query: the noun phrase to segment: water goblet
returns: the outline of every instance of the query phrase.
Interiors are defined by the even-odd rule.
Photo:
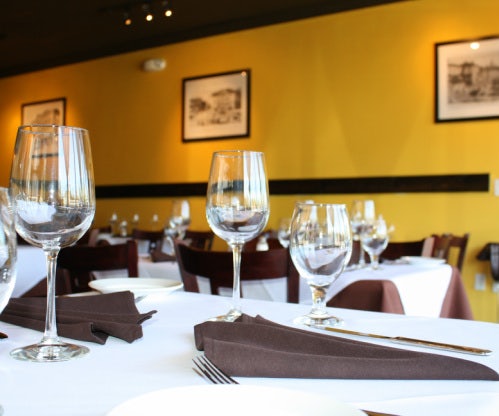
[[[206,207],[206,213],[208,224],[215,234],[227,242],[233,252],[233,278],[232,307],[227,313],[213,319],[231,322],[241,316],[240,295],[240,278],[241,254],[244,243],[256,237],[263,230],[267,223],[269,215],[269,200],[268,185],[263,153],[259,152],[234,150],[215,152],[212,159],[208,184]]]
[[[361,237],[361,244],[363,248],[368,254],[370,258],[371,268],[375,270],[379,269],[379,256],[387,247],[389,240],[389,230],[385,221],[381,215],[372,223],[371,223],[362,230]]]
[[[72,245],[81,238],[91,225],[95,211],[95,191],[92,160],[89,135],[86,129],[75,127],[48,125],[33,125],[18,127],[10,180],[10,189],[15,219],[16,230],[29,244],[43,248],[47,261],[47,301],[45,331],[39,343],[15,349],[10,353],[15,359],[39,362],[63,361],[84,355],[89,351],[86,347],[63,342],[58,336],[56,323],[55,286],[57,259],[60,249]]]
[[[312,308],[309,314],[295,319],[295,323],[313,326],[336,325],[341,323],[341,319],[330,315],[326,309],[326,296],[329,288],[342,272],[350,260],[352,249],[352,238],[351,227],[347,210],[345,205],[341,204],[297,203],[292,217],[290,243],[290,254],[296,268],[301,276],[305,278],[311,290],[312,298]]]

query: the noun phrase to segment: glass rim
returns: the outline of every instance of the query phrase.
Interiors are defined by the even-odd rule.
[[[343,203],[330,203],[316,202],[312,202],[298,201],[294,204],[297,206],[307,206],[307,205],[319,207],[347,207],[347,205]]]
[[[234,149],[236,150],[224,150],[214,151],[212,156],[219,155],[226,157],[234,157],[237,155],[244,155],[242,156],[253,154],[259,154],[263,155],[264,153],[260,151],[244,150],[240,150]]]
[[[23,124],[18,127],[18,131],[27,131],[33,133],[47,133],[51,129],[55,131],[60,130],[77,130],[88,133],[88,129],[76,126],[63,125],[53,124]],[[42,129],[47,129],[44,131],[40,130]]]

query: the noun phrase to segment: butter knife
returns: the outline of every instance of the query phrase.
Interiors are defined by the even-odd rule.
[[[457,345],[432,341],[396,336],[395,337],[383,335],[368,333],[321,325],[309,325],[310,327],[334,332],[352,335],[388,340],[392,342],[418,346],[446,350],[456,352],[478,355],[489,355],[493,352],[490,350],[473,347]]]

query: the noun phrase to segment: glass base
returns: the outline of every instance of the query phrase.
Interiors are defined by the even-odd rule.
[[[35,344],[13,350],[10,354],[13,358],[24,361],[45,362],[54,362],[65,361],[85,355],[89,352],[89,348],[73,344],[63,343],[41,343],[39,344]]]
[[[320,316],[309,314],[294,319],[293,322],[296,324],[304,325],[312,327],[335,326],[340,326],[343,324],[343,320],[338,317],[330,315],[320,315]]]
[[[242,314],[242,312],[238,310],[232,309],[227,313],[228,314],[218,316],[208,319],[208,321],[229,322],[233,322],[237,320]]]

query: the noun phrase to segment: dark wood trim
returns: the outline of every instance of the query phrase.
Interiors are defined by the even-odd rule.
[[[318,194],[365,194],[388,193],[420,193],[489,192],[489,174],[465,174],[463,175],[443,175],[409,176],[342,178],[303,179],[275,180],[269,180],[269,190],[271,195]],[[206,194],[207,182],[198,182],[196,183],[143,184],[133,185],[112,185],[96,186],[96,192],[97,198],[107,199],[122,198],[171,197],[185,197],[202,196]]]

